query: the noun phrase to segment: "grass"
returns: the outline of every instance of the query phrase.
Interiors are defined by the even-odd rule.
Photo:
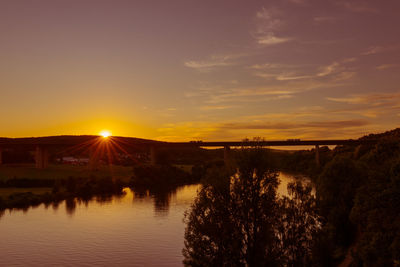
[[[172,165],[190,174],[192,173],[192,169],[193,165],[189,165],[177,164]]]
[[[10,187],[12,188],[0,188],[0,197],[5,198],[14,193],[21,193],[32,192],[33,194],[40,195],[47,193],[49,193],[53,190],[50,188],[16,188]]]
[[[5,164],[0,166],[0,180],[5,180],[13,178],[45,179],[65,179],[71,176],[76,177],[84,178],[86,177],[95,176],[99,178],[104,177],[111,177],[120,179],[124,181],[128,181],[132,175],[133,171],[132,167],[128,167],[111,165],[112,166],[100,165],[98,170],[90,170],[88,166],[77,166],[62,164],[53,164],[49,165],[47,169],[36,169],[34,164]]]

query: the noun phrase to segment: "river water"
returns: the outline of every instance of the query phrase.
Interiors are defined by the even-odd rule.
[[[42,205],[24,211],[18,210],[6,211],[0,219],[0,266],[104,266],[181,266],[183,258],[182,253],[185,225],[183,221],[184,213],[188,209],[196,196],[199,185],[191,185],[178,188],[175,192],[156,196],[147,192],[139,194],[127,188],[125,196],[102,200],[92,200],[88,202],[62,202],[57,205],[46,206]],[[278,190],[278,194],[287,194],[286,185],[295,178],[290,175],[280,173],[281,184]]]

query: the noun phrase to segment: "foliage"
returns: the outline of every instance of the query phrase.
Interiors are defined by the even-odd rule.
[[[360,139],[374,139],[379,141],[374,145],[368,144],[355,147],[348,146],[336,148],[333,152],[333,158],[322,171],[317,180],[318,209],[323,218],[322,230],[315,242],[325,250],[316,248],[314,255],[322,265],[337,263],[347,254],[348,258],[352,254],[353,264],[360,266],[396,266],[400,264],[400,170],[400,128],[392,131],[377,135],[370,135]]]
[[[0,198],[0,210],[16,208],[20,208],[25,209],[31,206],[36,206],[43,203],[57,202],[66,199],[72,199],[76,197],[83,199],[89,199],[95,196],[103,196],[118,195],[122,194],[122,190],[124,185],[120,180],[109,177],[102,177],[98,178],[93,176],[89,178],[83,178],[69,177],[68,179],[56,180],[57,181],[51,180],[54,185],[53,189],[51,193],[47,192],[43,194],[35,194],[31,192],[21,192],[13,193],[4,198]],[[27,183],[30,187],[34,181],[37,181],[41,186],[43,181],[33,179]],[[26,179],[20,179],[23,181],[19,182],[17,178],[14,182],[20,185],[26,184]]]
[[[359,226],[361,234],[358,242],[356,260],[360,265],[371,266],[393,266],[400,263],[400,160],[398,160],[392,166],[388,177],[383,177],[371,176],[368,182],[361,187],[358,191],[354,206],[351,213],[351,220]]]
[[[349,216],[351,209],[354,204],[354,199],[357,189],[366,178],[365,168],[360,164],[350,158],[343,156],[336,156],[332,161],[328,163],[318,178],[316,188],[320,212],[326,222],[325,227],[330,228],[330,237],[333,245],[342,246],[349,246],[355,236],[356,226],[350,221]]]
[[[311,195],[311,189],[300,184],[295,184],[288,186],[292,198],[278,199],[276,192],[278,184],[277,172],[272,169],[270,159],[263,148],[257,147],[252,149],[242,149],[239,154],[235,166],[237,171],[233,173],[226,169],[214,169],[210,171],[204,185],[194,203],[190,212],[186,214],[185,219],[187,226],[185,233],[184,264],[190,266],[304,266],[311,260],[312,237],[318,230],[318,218],[315,212],[315,200]]]
[[[131,179],[130,185],[136,188],[152,188],[163,187],[161,188],[170,187],[175,187],[178,185],[182,185],[194,183],[200,181],[193,176],[184,171],[179,168],[173,166],[167,165],[157,165],[153,166],[147,165],[143,165],[134,167],[134,175]]]
[[[312,178],[318,175],[321,170],[332,159],[334,155],[334,151],[330,150],[328,146],[323,146],[319,148],[319,158],[320,166],[316,165],[316,152],[314,148],[310,150],[289,151],[279,150],[271,150],[271,155],[274,160],[273,165],[274,163],[275,168],[289,172],[306,174]]]
[[[315,197],[311,193],[312,189],[310,185],[304,186],[301,182],[297,181],[297,182],[288,184],[288,190],[289,196],[284,196],[280,202],[281,204],[281,210],[279,227],[281,227],[279,230],[283,255],[284,261],[290,266],[308,266],[311,264],[312,260],[311,256],[313,251],[314,239],[320,231],[320,225],[319,216],[317,212],[316,201]]]
[[[205,149],[194,146],[195,147],[181,147],[173,148],[175,147],[163,148],[158,148],[156,155],[156,160],[158,164],[183,164],[198,165],[202,164],[219,159],[223,158],[223,149]]]

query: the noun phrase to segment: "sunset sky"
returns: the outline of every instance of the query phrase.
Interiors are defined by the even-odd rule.
[[[259,136],[269,139],[355,138],[370,133],[380,132],[398,127],[400,120],[400,1],[394,0],[377,1],[339,0],[285,0],[253,1],[135,0],[58,0],[0,0],[0,136],[11,137],[58,135],[69,134],[96,134],[105,129],[116,135],[173,141],[184,140],[237,140]]]

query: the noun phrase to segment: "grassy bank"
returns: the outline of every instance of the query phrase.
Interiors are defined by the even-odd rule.
[[[121,180],[108,177],[102,177],[98,178],[93,176],[88,178],[76,177],[70,177],[67,179],[54,180],[53,186],[45,188],[41,187],[32,188],[30,187],[5,187],[1,189],[0,202],[0,210],[17,208],[24,209],[44,203],[58,202],[67,199],[78,198],[88,200],[95,196],[106,196],[119,195],[123,194],[123,188],[125,185]],[[21,185],[27,181],[23,178]],[[29,179],[32,181],[41,181],[39,180]],[[18,179],[13,179],[18,182]]]
[[[40,179],[66,179],[69,177],[78,177],[87,178],[94,176],[101,178],[104,177],[110,177],[128,182],[132,174],[132,167],[119,166],[113,165],[109,166],[103,165],[99,166],[98,170],[90,170],[88,166],[78,166],[62,164],[57,165],[51,164],[45,169],[36,169],[34,164],[5,164],[0,166],[0,181],[8,180],[13,178]]]
[[[23,193],[32,192],[33,194],[40,195],[47,193],[50,193],[52,190],[53,189],[48,187],[30,188],[21,188],[12,187],[8,188],[0,188],[0,197],[3,198],[8,198],[10,195],[18,193]]]

